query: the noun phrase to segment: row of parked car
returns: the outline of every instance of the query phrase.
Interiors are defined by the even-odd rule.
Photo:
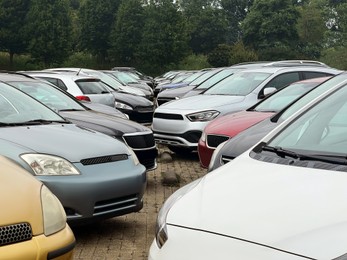
[[[176,259],[346,259],[346,243],[347,193],[347,156],[347,73],[319,63],[303,61],[280,61],[237,65],[232,67],[206,70],[204,74],[210,73],[216,75],[226,70],[234,70],[230,75],[218,81],[197,96],[172,95],[176,100],[159,102],[154,114],[153,131],[157,142],[168,145],[175,152],[183,154],[197,149],[201,165],[209,168],[209,172],[203,177],[179,189],[166,200],[158,215],[156,234],[149,252],[149,260]],[[186,94],[200,86],[190,82],[187,86],[175,87],[161,87],[157,97],[169,97],[173,92]],[[215,76],[210,76],[205,82],[211,81]],[[172,72],[177,75],[182,72]]]
[[[3,209],[0,220],[0,259],[72,259],[75,239],[69,226],[87,224],[100,220],[138,211],[143,207],[143,196],[146,188],[147,172],[157,167],[156,159],[158,152],[151,129],[141,122],[147,123],[147,113],[152,117],[153,103],[141,88],[153,94],[151,80],[136,88],[122,83],[115,77],[107,76],[113,74],[129,75],[118,68],[104,72],[84,69],[63,68],[41,71],[0,72],[0,128],[1,202]],[[126,98],[143,102],[143,106],[137,106],[130,110],[124,107]]]

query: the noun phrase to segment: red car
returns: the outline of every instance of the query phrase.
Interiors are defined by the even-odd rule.
[[[320,78],[315,78],[293,83],[277,91],[248,109],[243,111],[229,114],[216,118],[207,125],[204,130],[198,144],[198,152],[201,165],[206,168],[208,167],[213,153],[217,146],[223,142],[228,140],[247,128],[273,115],[278,112],[293,101],[321,83],[330,78],[331,77],[324,77]]]

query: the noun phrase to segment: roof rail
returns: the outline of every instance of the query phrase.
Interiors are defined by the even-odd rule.
[[[318,61],[310,60],[279,60],[281,61],[276,61],[270,62],[264,65],[265,66],[286,66],[284,67],[291,66],[313,66],[330,67],[324,63]]]

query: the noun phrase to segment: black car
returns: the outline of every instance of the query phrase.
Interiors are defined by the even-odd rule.
[[[90,109],[76,100],[73,96],[50,83],[36,79],[27,75],[8,73],[0,73],[0,81],[8,84],[19,89],[38,100],[47,106],[56,111],[63,117],[79,126],[101,132],[124,142],[133,149],[141,164],[145,166],[147,170],[151,170],[155,169],[157,165],[156,160],[158,153],[154,140],[152,131],[147,127],[133,121],[103,113],[98,112]]]

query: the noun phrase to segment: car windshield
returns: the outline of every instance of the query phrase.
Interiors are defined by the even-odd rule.
[[[246,71],[244,72],[239,72],[232,75],[221,81],[215,85],[204,92],[203,94],[208,95],[228,95],[245,96],[249,94],[267,78],[272,74],[261,72],[250,72]]]
[[[322,84],[312,90],[298,100],[294,103],[281,114],[279,118],[277,118],[277,121],[280,122],[284,121],[305,105],[329,89],[333,86],[344,80],[344,79],[347,80],[347,75],[345,74],[340,74],[328,80]]]
[[[281,89],[263,101],[261,102],[252,109],[253,111],[268,112],[277,112],[279,111],[292,102],[300,96],[301,96],[319,84],[318,82],[310,82],[306,83],[302,82],[297,82],[299,83],[294,83],[282,89]]]
[[[270,147],[274,147],[278,150],[280,149],[286,151],[294,151],[298,156],[303,155],[308,155],[323,156],[322,158],[326,160],[330,156],[334,157],[339,156],[343,164],[347,165],[347,122],[346,118],[347,112],[347,81],[345,85],[332,93],[325,96],[321,102],[317,103],[292,122],[279,133],[269,142],[266,144]]]
[[[138,80],[137,80],[132,76],[130,74],[126,72],[117,71],[113,71],[109,73],[113,74],[116,77],[121,81],[127,84],[136,83],[138,83]]]
[[[25,82],[21,81],[13,82],[9,82],[9,84],[17,88],[43,103],[52,109],[56,111],[65,111],[69,110],[72,111],[83,110],[87,110],[75,100],[71,97],[47,83],[38,81],[36,82]]]
[[[117,90],[117,89],[121,88],[122,84],[117,80],[111,76],[108,75],[104,73],[99,71],[89,70],[83,70],[84,73],[91,75],[98,78],[103,82],[108,85],[113,89]]]
[[[100,80],[92,79],[82,79],[74,81],[76,82],[76,83],[84,94],[103,94],[110,93],[106,87]]]
[[[220,70],[213,69],[211,70],[206,72],[202,75],[191,82],[189,85],[192,85],[197,86],[201,84],[209,78],[211,77],[219,71]]]
[[[6,124],[29,124],[42,123],[45,121],[61,122],[65,121],[64,119],[44,105],[39,102],[33,98],[26,94],[13,87],[3,83],[0,83],[0,126],[6,126]]]
[[[199,90],[203,90],[207,89],[224,79],[230,76],[235,72],[238,70],[236,69],[226,69],[217,73],[213,76],[201,84],[195,89]]]

